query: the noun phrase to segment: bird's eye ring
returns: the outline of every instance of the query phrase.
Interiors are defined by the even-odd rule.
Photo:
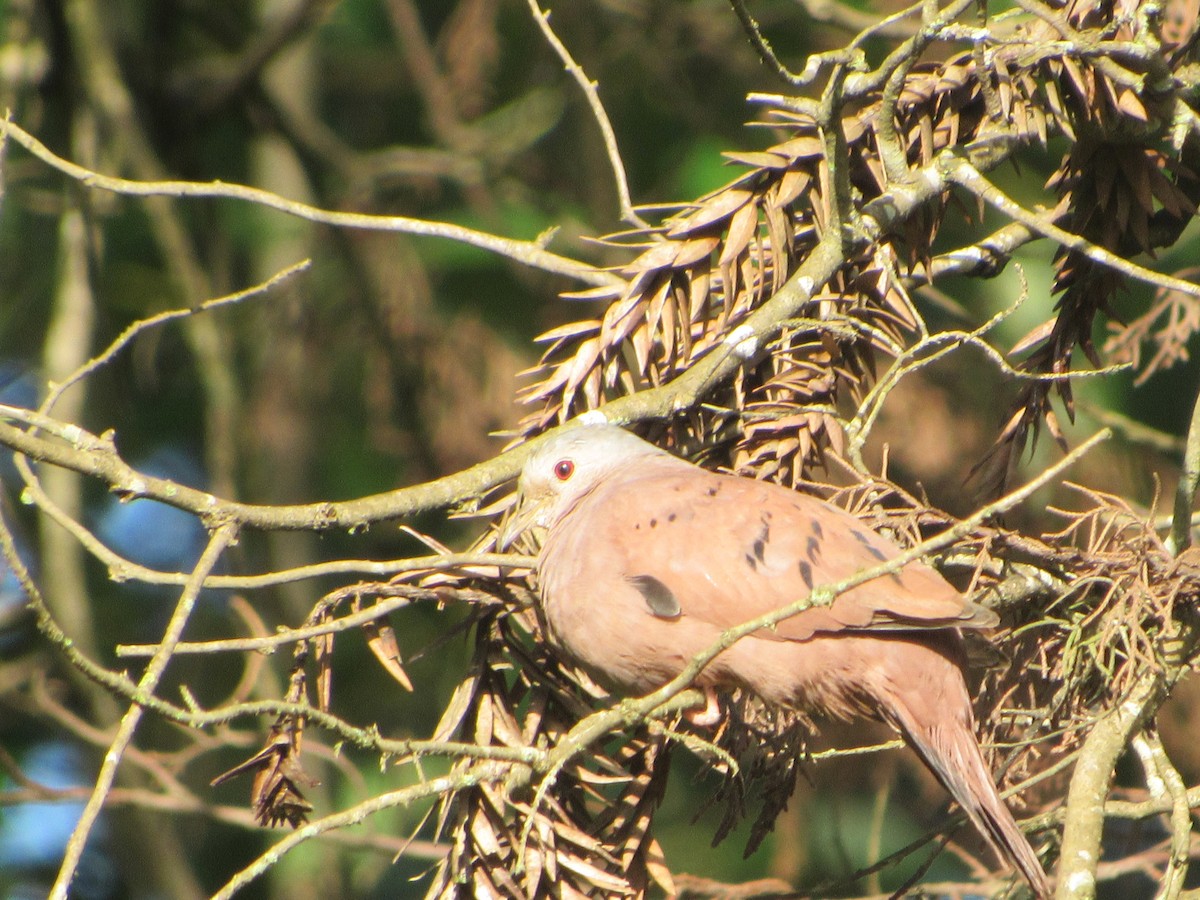
[[[566,459],[562,459],[557,462],[554,467],[554,473],[557,479],[561,481],[567,481],[572,475],[575,468],[573,461]]]

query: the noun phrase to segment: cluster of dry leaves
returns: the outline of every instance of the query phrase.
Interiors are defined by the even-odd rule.
[[[552,788],[542,791],[534,784],[513,792],[508,784],[485,784],[442,805],[439,830],[449,836],[453,846],[430,887],[429,896],[533,897],[538,896],[623,896],[643,893],[654,882],[671,892],[672,880],[650,825],[666,782],[668,757],[665,739],[643,736],[609,746],[596,746],[565,764],[552,778]],[[532,622],[502,612],[482,619],[475,663],[449,714],[461,717],[460,723],[450,722],[464,738],[483,745],[546,747],[556,744],[591,709],[589,702],[603,693],[549,655],[543,642],[531,640]]]

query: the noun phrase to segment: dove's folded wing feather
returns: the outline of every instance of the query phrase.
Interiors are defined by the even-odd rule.
[[[886,562],[901,551],[846,512],[823,501],[768,483],[710,473],[665,457],[651,462],[626,477],[609,479],[582,501],[577,512],[586,514],[589,545],[611,548],[594,573],[580,571],[581,580],[618,579],[643,593],[649,614],[697,617],[724,630],[806,597],[814,586],[830,584]],[[917,561],[841,593],[830,606],[809,608],[759,636],[802,641],[814,633],[869,628],[988,627],[996,622],[993,614],[967,600],[925,563]]]

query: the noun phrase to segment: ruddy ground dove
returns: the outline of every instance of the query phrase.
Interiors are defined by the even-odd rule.
[[[711,472],[672,455],[613,425],[576,426],[545,442],[526,462],[518,485],[523,504],[509,531],[534,522],[548,528],[538,561],[540,591],[549,638],[601,683],[624,692],[645,693],[664,685],[728,629],[806,597],[815,585],[830,584],[897,556],[900,549],[847,512],[824,501],[768,482]],[[1040,861],[999,796],[976,739],[959,629],[994,626],[996,615],[968,601],[928,565],[914,560],[896,573],[878,577],[740,640],[713,659],[695,680],[705,691],[741,686],[768,702],[842,719],[876,717],[895,727],[955,799],[993,848],[1023,874],[1039,898],[1050,894]]]

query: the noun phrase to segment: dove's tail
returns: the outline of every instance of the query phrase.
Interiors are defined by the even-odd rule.
[[[969,698],[959,667],[937,645],[922,648],[936,652],[940,663],[949,665],[955,670],[949,679],[934,678],[923,682],[913,678],[911,668],[904,679],[887,678],[880,691],[884,715],[897,727],[924,762],[958,803],[990,845],[1022,874],[1040,900],[1051,896],[1048,879],[1035,852],[998,793],[975,736]],[[936,684],[940,690],[929,691],[931,684]],[[913,642],[908,646],[920,646],[924,643]],[[899,685],[910,685],[908,691]]]

